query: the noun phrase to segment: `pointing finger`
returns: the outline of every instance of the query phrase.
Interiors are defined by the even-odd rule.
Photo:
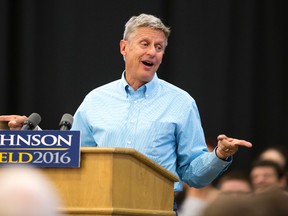
[[[252,143],[249,142],[245,140],[234,140],[233,143],[238,146],[243,146],[244,147],[251,148],[252,147]]]

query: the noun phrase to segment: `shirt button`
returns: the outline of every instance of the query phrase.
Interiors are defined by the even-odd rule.
[[[135,103],[137,103],[136,99],[134,102]]]
[[[130,145],[131,143],[131,141],[127,141],[127,144]]]
[[[130,123],[134,123],[136,121],[132,120],[131,119]]]

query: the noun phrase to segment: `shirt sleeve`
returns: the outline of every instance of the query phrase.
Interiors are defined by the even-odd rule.
[[[177,143],[177,172],[181,180],[185,182],[189,185],[198,188],[206,186],[209,184],[224,171],[228,168],[232,160],[225,161],[218,158],[215,153],[215,149],[213,152],[208,152],[207,146],[205,142],[205,138],[201,123],[199,112],[195,101],[193,101],[192,104],[183,114],[176,137]]]
[[[81,146],[85,147],[90,146],[97,146],[97,145],[93,137],[92,129],[91,128],[87,118],[84,105],[83,102],[77,110],[74,116],[74,121],[71,130],[79,130],[80,132],[81,142]]]

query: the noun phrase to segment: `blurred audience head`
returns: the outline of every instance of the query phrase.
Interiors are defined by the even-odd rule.
[[[252,203],[249,205],[253,205],[255,216],[287,216],[288,214],[288,196],[287,192],[284,191],[276,188],[265,192],[264,193],[256,194],[253,198]]]
[[[245,215],[246,216],[288,216],[288,195],[281,190],[270,190],[253,196],[249,196],[245,199],[241,199],[236,196],[221,196],[216,200],[205,208],[201,215],[202,216],[222,216],[226,215],[241,216]]]
[[[274,188],[282,188],[284,189],[286,185],[286,180],[285,173],[281,166],[275,162],[270,160],[256,160],[252,165],[250,172],[250,177],[254,192],[257,193],[261,193]]]
[[[53,216],[57,215],[57,208],[59,204],[59,200],[56,191],[51,183],[41,171],[35,168],[14,166],[7,167],[1,167],[0,172],[0,216]]]
[[[260,160],[270,160],[274,161],[280,165],[283,169],[287,169],[288,151],[286,147],[282,146],[272,146],[274,147],[269,147],[261,152],[258,158]]]
[[[249,175],[241,171],[232,170],[222,175],[219,179],[217,184],[217,188],[218,188],[221,194],[236,195],[244,195],[251,194],[252,190],[252,187],[250,182]]]

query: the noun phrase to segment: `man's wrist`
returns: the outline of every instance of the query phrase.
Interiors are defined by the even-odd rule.
[[[227,161],[230,159],[230,156],[227,156],[221,153],[220,148],[219,150],[218,145],[215,150],[215,153],[218,158],[222,160]]]

